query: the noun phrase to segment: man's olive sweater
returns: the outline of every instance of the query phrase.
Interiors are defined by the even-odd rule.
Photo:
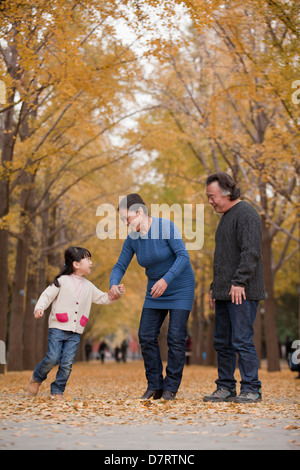
[[[245,287],[246,296],[247,300],[262,300],[266,297],[265,293],[261,249],[262,232],[260,216],[254,208],[248,203],[244,201],[240,201],[225,213],[223,214],[216,232],[215,241],[214,268],[214,276],[212,286],[213,298],[217,300],[231,300],[229,293],[232,285]]]

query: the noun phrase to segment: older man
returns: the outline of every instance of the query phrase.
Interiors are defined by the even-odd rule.
[[[261,388],[261,383],[258,378],[258,360],[255,346],[253,342],[254,326],[259,300],[265,299],[265,295],[261,251],[261,221],[258,213],[250,204],[240,199],[240,191],[233,179],[227,173],[217,173],[208,177],[206,183],[208,200],[218,214],[222,214],[215,238],[214,275],[210,293],[210,306],[215,309],[215,326],[214,343],[218,359],[218,369],[217,390],[210,395],[204,397],[204,401],[220,402],[227,401],[242,403],[250,403],[262,401]],[[239,366],[241,377],[241,389],[239,397],[236,392],[236,381],[234,377],[236,365],[236,352],[239,356]]]

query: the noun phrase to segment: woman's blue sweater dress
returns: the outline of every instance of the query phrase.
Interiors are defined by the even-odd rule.
[[[135,253],[136,254],[139,265],[145,268],[145,271],[148,278],[148,282],[144,308],[159,309],[178,309],[191,311],[193,306],[195,287],[195,279],[188,252],[179,231],[172,221],[161,218],[152,218],[152,224],[148,233],[144,237],[137,233],[131,232],[125,241],[123,247],[121,254],[116,264],[113,269],[110,280],[110,286],[120,284],[123,277]],[[163,278],[169,286],[160,298],[153,298],[150,293],[153,286],[156,282]]]

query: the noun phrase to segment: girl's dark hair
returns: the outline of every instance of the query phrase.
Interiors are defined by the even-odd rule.
[[[149,214],[145,203],[142,198],[139,194],[133,193],[123,198],[119,204],[118,211],[120,211],[120,209],[125,209],[133,211],[138,211],[140,207],[142,207],[145,214]]]
[[[65,258],[65,263],[63,268],[59,274],[55,277],[53,283],[56,287],[60,287],[60,285],[58,281],[58,278],[63,275],[70,275],[74,272],[73,263],[74,261],[79,262],[83,259],[86,258],[91,258],[91,254],[87,249],[80,247],[69,247],[65,252],[64,256]]]
[[[209,176],[206,181],[207,186],[216,181],[218,182],[221,189],[224,195],[229,195],[231,201],[235,200],[239,198],[241,194],[240,190],[236,183],[227,173],[223,172],[219,172]]]

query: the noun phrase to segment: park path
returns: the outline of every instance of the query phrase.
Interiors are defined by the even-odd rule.
[[[300,450],[300,381],[295,379],[295,375],[285,368],[281,372],[271,373],[261,369],[260,375],[263,385],[263,403],[247,405],[203,403],[202,396],[215,389],[216,368],[191,366],[185,368],[183,382],[177,400],[173,402],[155,401],[142,402],[139,398],[145,387],[143,364],[138,361],[125,364],[109,363],[103,365],[95,361],[75,364],[67,389],[65,400],[61,402],[53,402],[49,396],[49,385],[56,371],[52,371],[37,398],[28,397],[25,392],[31,371],[5,373],[0,378],[0,449],[59,449],[144,450],[264,449]]]

